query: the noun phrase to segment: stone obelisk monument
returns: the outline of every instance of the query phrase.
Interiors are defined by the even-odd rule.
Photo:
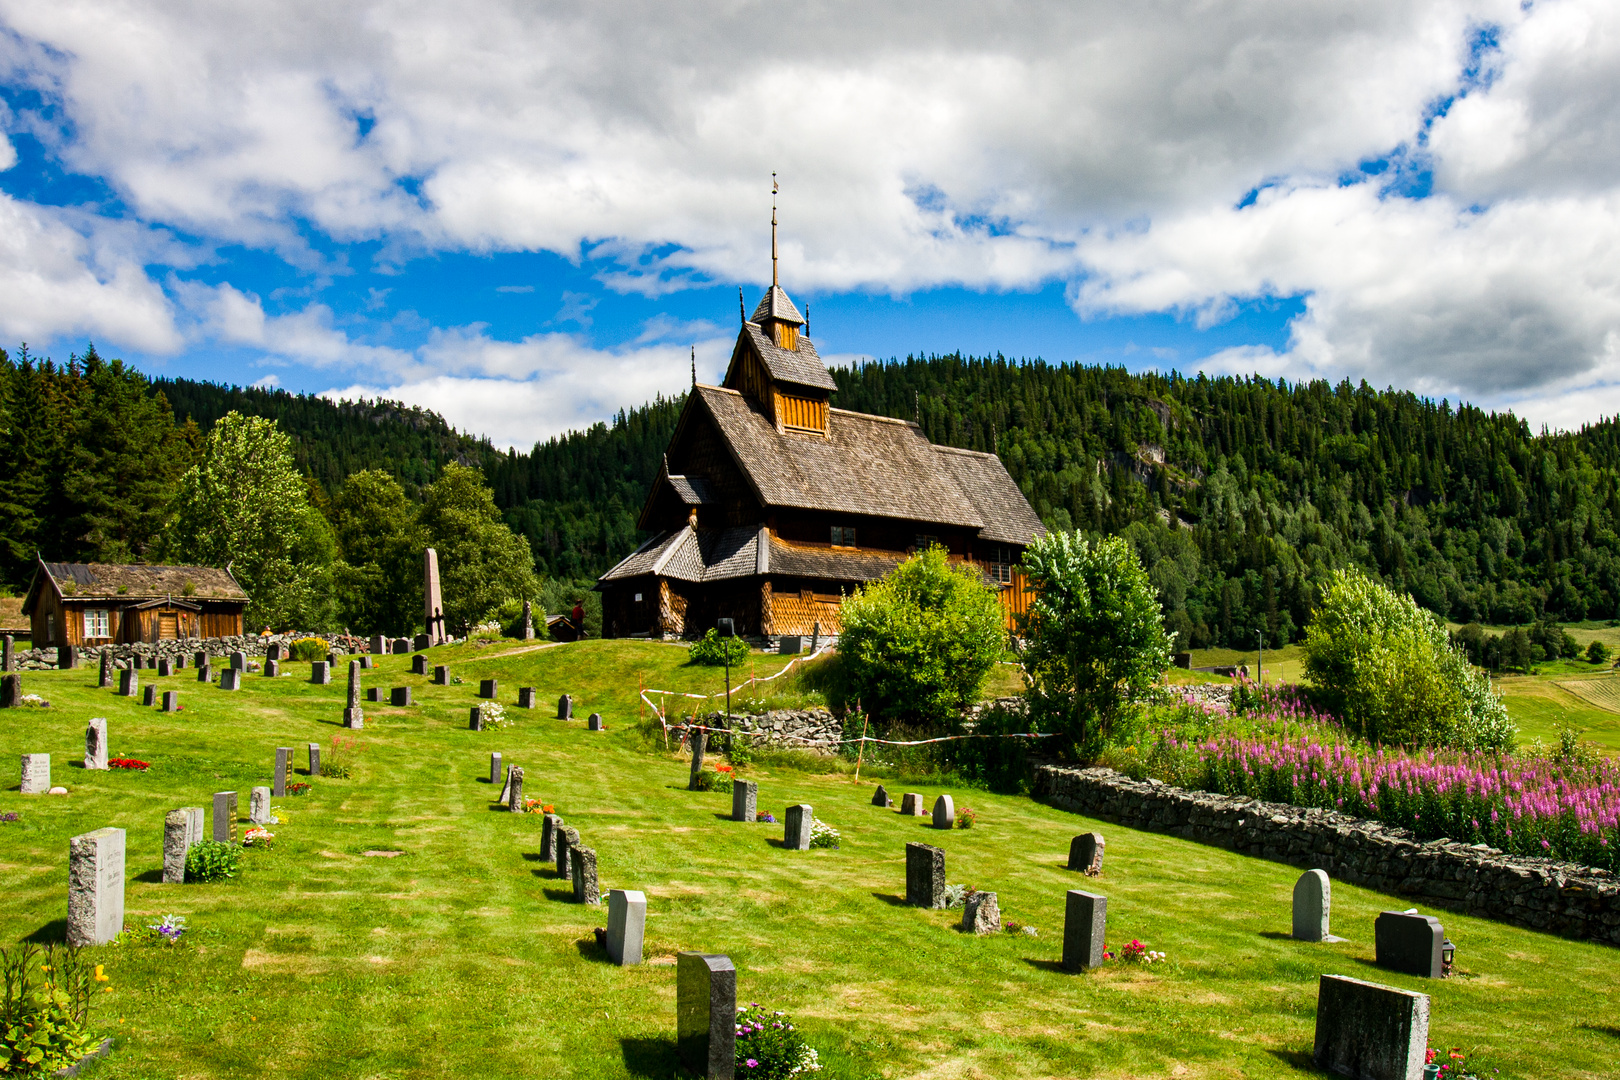
[[[435,548],[425,548],[424,570],[425,629],[430,647],[444,643],[447,639],[441,596],[438,563]]]

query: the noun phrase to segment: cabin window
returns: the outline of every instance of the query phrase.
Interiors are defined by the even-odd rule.
[[[84,635],[85,639],[96,638],[105,638],[110,636],[110,622],[108,609],[90,609],[83,612],[84,624]]]
[[[990,549],[987,565],[988,573],[992,580],[1002,584],[1011,584],[1014,565],[1017,561],[1014,549],[1007,547],[997,546]]]
[[[47,643],[55,643],[56,639],[55,620],[54,613],[47,613],[47,632],[46,637]]]
[[[928,534],[916,534],[915,539],[915,546],[918,551],[924,551],[933,546],[940,545],[940,541],[937,536]]]
[[[854,527],[831,526],[831,544],[835,547],[856,547],[856,532]]]
[[[643,594],[638,592],[634,594],[634,602],[639,604],[643,602]]]

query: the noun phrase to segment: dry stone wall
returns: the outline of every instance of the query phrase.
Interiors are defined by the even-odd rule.
[[[731,724],[733,731],[756,733],[756,737],[749,740],[751,744],[810,750],[825,753],[835,753],[842,737],[842,722],[823,706],[804,710],[773,710],[757,715],[732,715]],[[726,719],[724,713],[710,713],[704,722],[711,727],[725,727]]]
[[[82,647],[79,654],[81,665],[99,664],[102,651],[111,651],[114,668],[126,668],[134,657],[179,659],[184,657],[189,665],[194,653],[200,650],[218,658],[240,651],[251,657],[264,657],[271,642],[290,646],[292,641],[305,637],[319,637],[325,639],[337,654],[368,652],[366,640],[358,637],[313,633],[265,635],[246,635],[204,639],[190,638],[137,643]],[[59,660],[57,648],[52,647],[41,649],[19,649],[15,654],[16,667],[23,670],[56,669]]]
[[[1507,855],[1491,847],[1441,840],[1421,842],[1402,829],[1332,811],[1182,789],[1151,780],[1138,782],[1107,768],[1084,769],[1044,765],[1035,770],[1034,797],[1060,808],[1132,827],[1170,834],[1307,869],[1322,868],[1334,879],[1450,909],[1569,937],[1620,945],[1620,882],[1608,871],[1545,859]]]

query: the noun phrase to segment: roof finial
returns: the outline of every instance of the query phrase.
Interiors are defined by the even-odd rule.
[[[747,320],[747,316],[742,286],[739,286],[739,311],[741,322],[746,324]]]
[[[779,186],[777,182],[777,175],[773,170],[772,177],[772,217],[771,221],[772,237],[773,288],[779,286],[778,265],[777,224],[777,217],[776,196],[779,191]]]
[[[695,344],[691,348],[691,370],[692,386],[696,387],[695,354]]]

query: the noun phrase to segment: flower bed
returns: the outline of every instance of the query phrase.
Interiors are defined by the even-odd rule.
[[[109,769],[123,769],[141,771],[149,769],[150,763],[132,758],[111,758],[108,763]]]

